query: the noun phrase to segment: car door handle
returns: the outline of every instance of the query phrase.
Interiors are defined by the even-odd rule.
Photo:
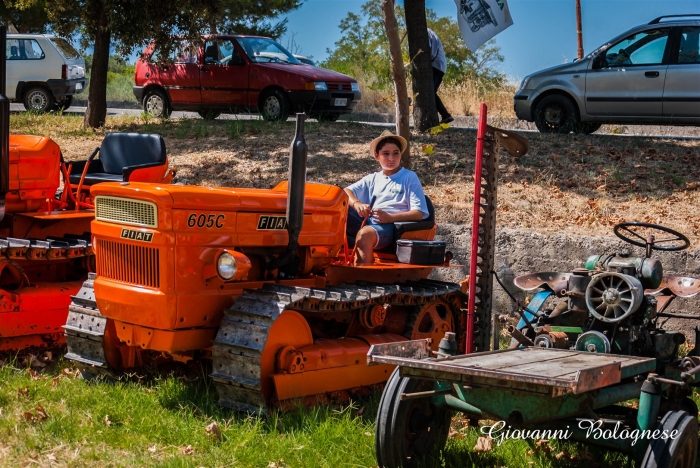
[[[205,72],[211,71],[210,70],[210,69],[206,67],[200,67],[200,71]]]
[[[645,77],[649,77],[651,78],[660,76],[658,71],[647,71],[649,72],[645,72]]]

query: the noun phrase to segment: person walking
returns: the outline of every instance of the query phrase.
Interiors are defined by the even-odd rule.
[[[428,34],[433,74],[433,80],[435,100],[437,110],[441,118],[440,123],[451,123],[454,119],[447,110],[441,100],[437,93],[443,78],[446,71],[446,59],[443,47],[440,39],[434,31],[429,28],[427,30]]]

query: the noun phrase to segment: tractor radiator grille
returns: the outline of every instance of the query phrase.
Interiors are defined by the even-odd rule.
[[[156,248],[126,244],[119,242],[97,239],[96,257],[97,261],[97,275],[113,280],[151,288],[160,288],[159,250]]]
[[[96,219],[104,221],[109,221],[123,224],[143,226],[157,228],[157,208],[155,204],[150,202],[115,197],[103,196],[97,196],[95,200],[95,207]]]

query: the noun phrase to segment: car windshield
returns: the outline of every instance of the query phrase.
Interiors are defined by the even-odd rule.
[[[251,61],[257,63],[274,62],[294,64],[302,64],[293,55],[272,39],[257,37],[242,37],[237,39],[240,44]]]
[[[53,43],[59,50],[63,56],[67,59],[75,59],[80,58],[79,53],[75,49],[69,42],[64,39],[60,38],[52,38],[51,40]]]

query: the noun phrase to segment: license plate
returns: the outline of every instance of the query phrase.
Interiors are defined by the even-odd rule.
[[[83,87],[82,83],[76,83],[76,90],[80,90],[84,88]]]
[[[346,106],[347,104],[347,98],[336,98],[334,101],[334,106]]]

